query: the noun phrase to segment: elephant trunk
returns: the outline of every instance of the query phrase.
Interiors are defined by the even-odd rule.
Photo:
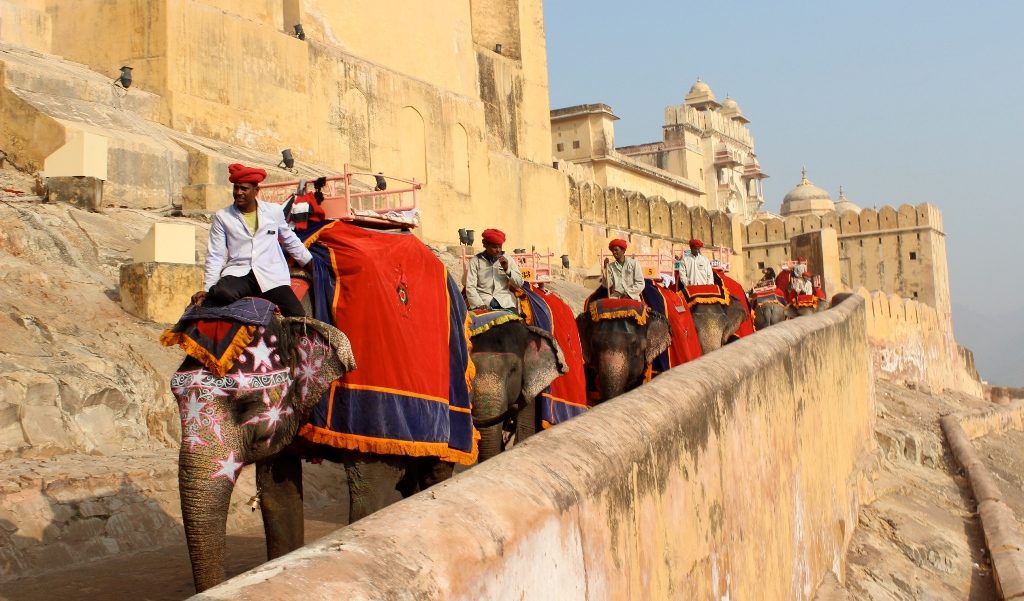
[[[725,313],[721,306],[715,305],[706,305],[699,309],[695,308],[693,312],[693,316],[698,333],[698,337],[704,354],[714,351],[722,346],[725,335]]]
[[[226,580],[225,553],[226,523],[231,495],[234,485],[233,479],[211,477],[211,466],[216,465],[208,453],[195,454],[183,446],[179,457],[179,487],[183,520],[196,591],[201,592]]]
[[[499,454],[502,449],[502,439],[503,423],[499,422],[492,425],[478,427],[480,438],[478,445],[479,451],[479,461],[483,461]],[[497,416],[504,410],[504,399],[491,395],[479,396],[474,400],[473,409],[473,414],[486,418]]]
[[[631,380],[633,379],[630,367],[630,360],[625,350],[605,350],[599,353],[598,364],[598,388],[601,393],[602,400],[609,400],[627,391]]]

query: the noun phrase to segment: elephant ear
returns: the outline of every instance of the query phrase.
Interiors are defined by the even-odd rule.
[[[329,382],[356,368],[356,363],[349,340],[345,334],[333,326],[318,320],[307,317],[287,317],[282,319],[282,325],[292,333],[294,337],[308,336],[311,331],[319,335],[330,345],[338,362],[334,369],[339,372],[328,377]]]
[[[543,329],[532,326],[526,326],[531,333],[527,347],[524,353],[524,380],[522,393],[524,398],[533,399],[538,395],[562,374],[568,373],[569,369],[561,349],[552,335]]]
[[[649,316],[646,328],[647,338],[647,348],[645,360],[648,364],[652,363],[659,355],[669,348],[671,341],[671,326],[667,319],[659,313],[651,312]]]

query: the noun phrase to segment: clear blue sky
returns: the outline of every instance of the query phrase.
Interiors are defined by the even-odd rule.
[[[616,146],[660,141],[664,106],[679,104],[698,75],[708,83],[720,101],[728,94],[737,100],[750,123],[762,169],[772,177],[764,182],[768,210],[777,211],[784,195],[799,182],[801,166],[807,166],[809,179],[836,197],[841,184],[849,199],[863,207],[931,202],[944,214],[957,341],[975,351],[981,375],[992,383],[1024,386],[1024,271],[1018,258],[1024,239],[1024,176],[1024,152],[1024,2],[952,2],[941,0],[905,2],[695,2],[634,0],[630,2],[548,0],[544,5],[552,108],[595,102],[609,103],[620,120],[616,122]]]

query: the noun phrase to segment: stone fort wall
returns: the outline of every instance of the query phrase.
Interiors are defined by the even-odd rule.
[[[845,288],[852,291],[862,287],[920,301],[938,310],[941,317],[948,322],[951,312],[945,240],[941,212],[927,202],[914,206],[904,204],[897,207],[885,206],[877,210],[864,208],[859,214],[849,211],[839,214],[832,212],[819,216],[788,217],[784,219],[753,220],[744,227],[742,248],[745,260],[745,278],[748,283],[759,279],[761,268],[769,266],[778,269],[779,264],[790,259],[790,237],[824,228],[834,228],[838,233],[841,277]]]
[[[711,211],[699,206],[689,206],[680,201],[668,202],[661,196],[649,196],[615,187],[603,187],[593,182],[571,179],[569,185],[568,226],[564,244],[578,254],[569,253],[577,267],[589,276],[596,275],[600,269],[602,254],[607,254],[607,244],[610,239],[621,237],[630,242],[629,254],[655,254],[676,255],[686,248],[686,242],[692,238],[700,238],[706,245],[736,250],[742,244],[740,224],[737,218],[720,211]],[[731,256],[730,272],[734,274],[743,274],[744,257],[735,251]],[[571,170],[574,166],[568,163],[559,163],[559,169]]]

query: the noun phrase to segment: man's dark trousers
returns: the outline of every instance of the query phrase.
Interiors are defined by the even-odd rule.
[[[277,305],[284,317],[306,317],[301,303],[290,286],[281,286],[262,292],[253,271],[243,276],[223,276],[207,293],[204,304],[212,306],[222,306],[230,304],[244,297],[249,296],[263,298]]]

